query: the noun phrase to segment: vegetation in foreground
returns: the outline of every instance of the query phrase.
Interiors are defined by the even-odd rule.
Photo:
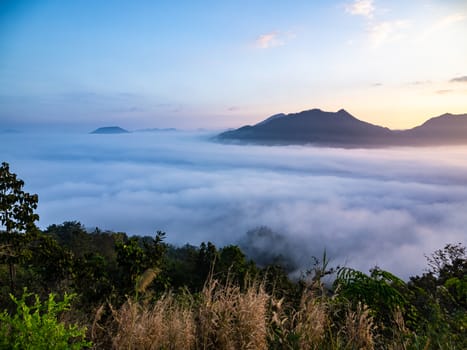
[[[259,266],[247,258],[238,246],[216,247],[210,243],[193,246],[175,247],[164,243],[165,233],[157,232],[154,237],[128,237],[125,233],[96,231],[88,232],[79,222],[67,222],[39,231],[35,225],[38,198],[23,191],[24,183],[9,171],[9,165],[3,162],[0,172],[0,311],[0,349],[61,349],[65,348],[126,349],[467,349],[467,260],[466,248],[461,244],[449,244],[429,256],[426,274],[411,278],[407,283],[390,273],[376,267],[368,274],[349,268],[329,268],[325,254],[297,281],[291,281],[281,265]],[[323,283],[327,275],[332,275],[333,284]]]

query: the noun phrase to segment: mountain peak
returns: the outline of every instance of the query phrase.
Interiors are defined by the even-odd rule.
[[[341,109],[336,113],[341,114],[345,114],[350,115],[350,113],[348,113],[345,109]]]
[[[351,115],[346,110],[342,109],[337,112],[328,112],[315,108],[312,109],[286,115],[282,114],[274,115],[259,123],[253,126],[243,127],[236,130],[228,131],[220,135],[221,139],[245,140],[253,142],[268,143],[293,144],[301,144],[305,143],[333,145],[336,144],[342,145],[373,144],[380,142],[381,139],[386,136],[390,130],[361,121]]]

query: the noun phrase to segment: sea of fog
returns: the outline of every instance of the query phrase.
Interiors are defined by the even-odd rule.
[[[467,147],[367,149],[338,149],[303,146],[277,146],[229,145],[212,142],[212,134],[198,132],[149,132],[113,135],[98,135],[71,133],[1,133],[0,160],[10,163],[10,169],[26,182],[25,190],[39,195],[40,228],[76,219],[87,227],[126,232],[130,234],[151,235],[157,230],[166,231],[168,243],[198,245],[201,241],[211,241],[218,245],[243,243],[247,234],[264,225],[277,235],[263,239],[250,239],[248,244],[254,245],[255,251],[286,255],[301,269],[310,268],[312,261],[311,256],[321,256],[325,249],[333,265],[340,263],[366,271],[376,265],[406,278],[411,275],[420,274],[426,266],[424,255],[441,248],[447,243],[467,242]]]

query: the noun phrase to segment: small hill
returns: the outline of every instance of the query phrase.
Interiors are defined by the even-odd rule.
[[[118,134],[129,133],[129,131],[117,126],[110,126],[106,127],[101,127],[91,132],[91,134]]]

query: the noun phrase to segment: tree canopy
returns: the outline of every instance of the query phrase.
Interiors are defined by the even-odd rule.
[[[1,226],[0,235],[0,246],[2,250],[1,261],[8,264],[9,270],[10,289],[13,293],[15,286],[16,269],[15,266],[24,256],[28,254],[27,248],[27,244],[31,237],[37,230],[35,223],[40,217],[34,212],[37,208],[38,198],[37,194],[30,194],[23,190],[24,182],[9,170],[9,163],[3,162],[0,168],[0,222]]]

